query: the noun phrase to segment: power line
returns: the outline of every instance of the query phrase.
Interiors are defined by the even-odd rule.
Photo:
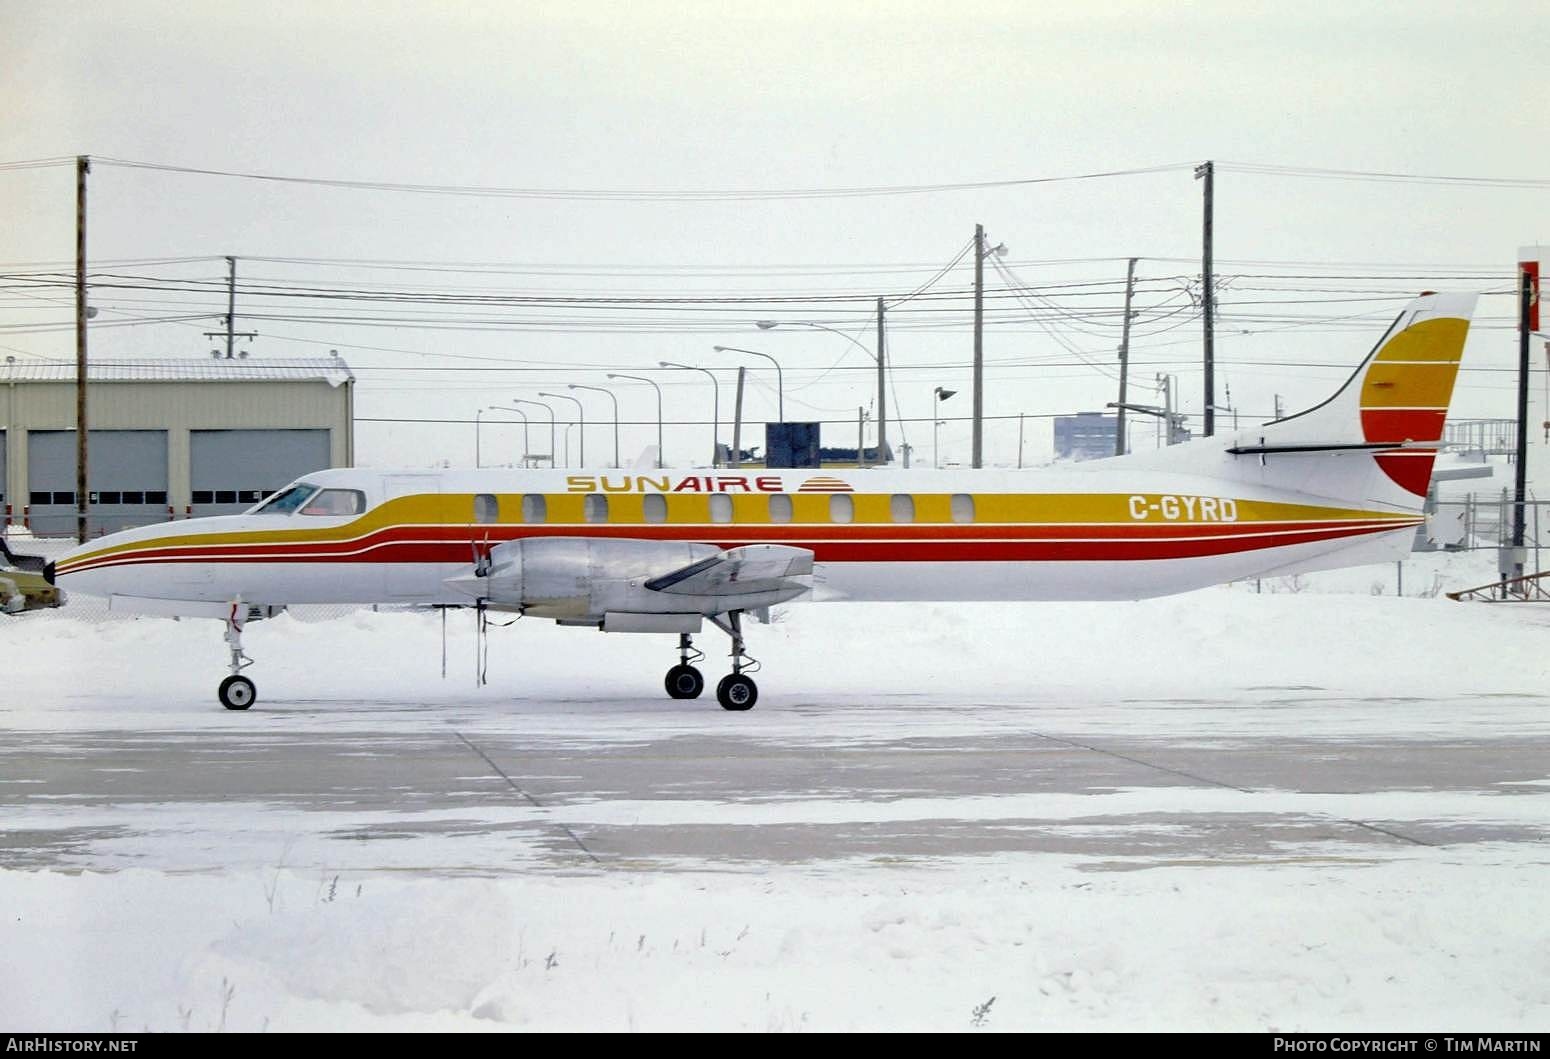
[[[342,189],[495,198],[640,202],[745,201],[893,196],[1005,188],[1043,184],[1094,180],[1177,171],[1189,168],[1187,163],[1055,176],[1017,178],[1001,180],[910,185],[883,185],[823,188],[751,189],[574,189],[406,183],[375,180],[353,180],[214,169],[96,156],[91,156],[95,163],[116,167]]]

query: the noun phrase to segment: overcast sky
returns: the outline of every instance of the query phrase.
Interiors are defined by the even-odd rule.
[[[804,297],[794,303],[683,308],[443,307],[241,299],[237,326],[259,332],[252,357],[343,355],[360,371],[360,416],[472,419],[477,408],[574,382],[605,384],[604,370],[648,372],[666,384],[669,419],[708,420],[711,394],[704,376],[654,372],[658,360],[751,367],[750,419],[771,417],[776,397],[764,362],[711,352],[713,342],[769,351],[785,365],[788,417],[843,421],[873,402],[865,354],[841,337],[807,328],[758,331],[752,321],[772,314],[824,323],[873,346],[869,298],[907,295],[955,257],[981,222],[1019,282],[1062,287],[1048,301],[1001,296],[987,331],[987,413],[1044,415],[1099,407],[1110,399],[1124,257],[1137,256],[1151,315],[1137,325],[1136,379],[1176,373],[1187,412],[1200,409],[1198,294],[1201,198],[1188,164],[1218,159],[1216,232],[1222,303],[1219,376],[1246,415],[1322,399],[1368,349],[1407,292],[1429,285],[1504,290],[1519,245],[1550,242],[1545,189],[1382,182],[1247,172],[1242,164],[1534,179],[1550,177],[1537,3],[1082,4],[1080,11],[1028,3],[543,4],[539,3],[0,3],[0,163],[74,155],[338,180],[513,189],[760,192],[1008,181],[1165,166],[1166,171],[1108,179],[902,195],[671,201],[429,195],[255,181],[98,165],[91,176],[90,259],[208,259],[101,269],[180,283],[220,280],[230,253],[245,281],[463,295]],[[970,334],[964,299],[900,303],[888,341],[909,438],[929,460],[933,386],[967,389]],[[98,324],[205,312],[206,319],[95,328],[93,356],[208,356],[223,296],[100,289]],[[74,255],[73,169],[0,170],[6,270]],[[1471,346],[1460,415],[1511,415],[1511,300],[1488,296]],[[0,292],[0,344],[13,357],[69,356],[69,290],[12,287]],[[363,462],[473,460],[472,426],[361,424],[358,449]],[[994,460],[1016,460],[1017,421],[999,419],[987,435]],[[626,420],[655,416],[648,387],[619,388]],[[669,433],[668,458],[684,463],[705,447],[687,427]],[[968,425],[953,420],[941,430],[944,458],[967,458]],[[520,450],[520,432],[490,428],[486,452]],[[934,290],[962,291],[972,280],[967,256]],[[1048,425],[1029,425],[1029,459],[1048,454]],[[612,454],[606,431],[588,429],[589,460]],[[626,427],[627,461],[655,431]],[[343,260],[417,263],[415,271],[342,265]],[[855,430],[835,423],[825,442],[854,444]],[[607,399],[591,394],[589,420],[608,418]],[[988,283],[1003,292],[1012,278],[992,268]],[[735,371],[721,372],[725,416]],[[966,416],[967,393],[941,411]],[[1085,299],[1070,284],[1103,282]]]

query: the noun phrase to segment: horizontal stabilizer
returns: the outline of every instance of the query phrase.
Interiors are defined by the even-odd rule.
[[[1421,449],[1434,452],[1440,446],[1436,444],[1396,444],[1388,442],[1369,442],[1365,443],[1337,443],[1319,444],[1315,443],[1276,445],[1241,445],[1230,447],[1225,451],[1234,455],[1270,454],[1323,453],[1345,451],[1394,451],[1404,449]]]
[[[646,582],[645,587],[653,591],[687,595],[734,595],[775,590],[788,586],[789,579],[812,574],[813,554],[810,550],[781,545],[749,545],[722,552]]]

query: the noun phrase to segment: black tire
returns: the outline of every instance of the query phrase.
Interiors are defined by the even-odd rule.
[[[682,664],[672,667],[668,672],[665,679],[666,691],[672,699],[692,699],[700,697],[705,685],[704,678],[700,671],[691,665]]]
[[[724,710],[739,712],[749,710],[755,705],[758,697],[757,686],[751,678],[740,674],[729,674],[720,681],[717,688],[717,699]]]
[[[247,710],[256,700],[256,687],[249,678],[237,674],[224,679],[219,686],[218,695],[221,703],[226,709],[238,711]]]

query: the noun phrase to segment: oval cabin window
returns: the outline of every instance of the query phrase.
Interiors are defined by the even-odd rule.
[[[838,494],[830,496],[830,518],[833,523],[851,523],[854,518],[854,504],[851,496],[843,494]]]
[[[497,498],[493,495],[487,494],[479,494],[474,497],[474,519],[476,523],[484,524],[495,523],[499,521],[499,506]]]
[[[664,496],[657,494],[647,494],[643,500],[643,513],[646,522],[659,524],[667,521],[667,502]]]
[[[974,499],[971,495],[963,494],[956,494],[951,497],[950,506],[952,520],[957,523],[971,523],[975,521],[975,506]]]
[[[522,522],[527,523],[544,523],[547,519],[547,505],[545,497],[539,494],[528,494],[523,496],[522,505]]]
[[[771,494],[768,498],[768,510],[770,521],[774,523],[790,523],[793,518],[793,505],[791,497],[785,494]]]
[[[607,523],[609,514],[608,498],[602,494],[589,494],[585,497],[583,510],[584,520],[588,523]]]
[[[915,520],[915,505],[912,495],[895,494],[890,499],[890,512],[893,523],[909,523]]]
[[[732,498],[728,495],[719,493],[710,495],[709,504],[711,521],[715,523],[730,523],[733,518],[733,505]]]

